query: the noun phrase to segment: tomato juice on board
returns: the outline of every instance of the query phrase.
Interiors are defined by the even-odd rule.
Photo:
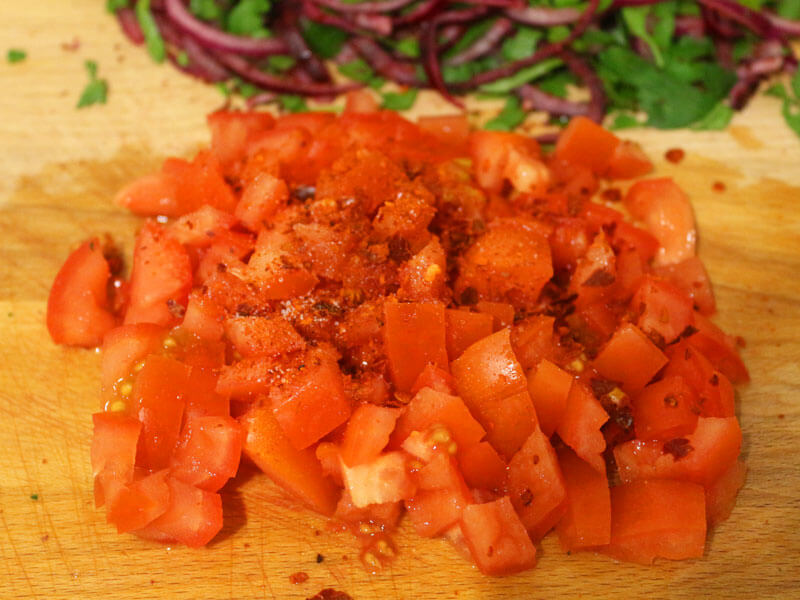
[[[310,113],[282,116],[220,111],[209,116],[212,144],[191,160],[168,158],[161,171],[127,185],[116,201],[143,217],[127,279],[110,240],[96,236],[69,255],[51,288],[46,323],[55,343],[103,348],[101,411],[95,414],[91,454],[96,500],[116,529],[150,539],[203,546],[221,529],[224,509],[219,491],[237,472],[241,457],[251,461],[301,504],[348,527],[360,539],[364,565],[375,570],[395,555],[390,535],[404,514],[421,537],[444,536],[469,555],[483,573],[500,576],[534,567],[538,541],[554,529],[565,552],[592,551],[635,562],[701,557],[709,527],[728,517],[747,471],[739,458],[742,434],[734,411],[734,385],[749,379],[734,340],[713,324],[714,299],[706,272],[696,255],[697,231],[689,199],[672,179],[646,178],[653,167],[639,148],[584,118],[574,118],[550,151],[524,135],[470,130],[462,117],[427,118],[418,125],[354,101],[343,115]]]

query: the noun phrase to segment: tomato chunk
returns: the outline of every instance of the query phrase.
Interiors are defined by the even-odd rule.
[[[604,551],[616,559],[650,565],[657,557],[676,560],[703,556],[706,534],[705,502],[703,487],[685,481],[644,480],[615,486],[611,491],[612,522],[611,529],[611,541]]]
[[[611,161],[620,142],[619,138],[584,116],[579,116],[570,120],[569,124],[561,134],[556,144],[555,157],[568,162],[587,167],[597,174],[602,174],[607,170]]]
[[[47,328],[54,343],[76,346],[92,347],[101,344],[104,334],[115,326],[116,319],[110,310],[107,286],[110,276],[110,267],[103,254],[103,247],[98,238],[93,238],[72,252],[58,272],[51,288],[47,305]]]
[[[667,357],[656,346],[639,328],[631,324],[624,324],[616,331],[609,342],[604,346],[594,360],[593,365],[601,375],[612,381],[620,383],[626,392],[633,394],[641,390],[668,361]]]
[[[95,503],[98,508],[103,505],[108,494],[107,486],[113,486],[118,490],[120,486],[133,482],[137,446],[142,427],[141,421],[128,417],[104,412],[93,414],[93,435],[91,449],[91,462],[93,474],[95,478]]]
[[[564,478],[567,498],[566,511],[556,528],[561,546],[566,551],[570,551],[606,545],[610,542],[611,530],[611,503],[608,483],[605,473],[601,473],[568,449],[558,453],[559,462]]]
[[[109,502],[107,509],[107,521],[116,526],[118,533],[123,533],[143,528],[167,511],[170,501],[170,490],[166,480],[170,470],[165,469],[151,474],[122,488]]]
[[[413,496],[416,487],[410,476],[406,457],[403,452],[396,451],[383,454],[369,462],[352,467],[342,464],[342,470],[343,480],[354,505],[359,508],[372,504],[380,504],[407,499]]]
[[[544,359],[528,375],[528,390],[534,404],[536,415],[542,432],[549,437],[555,432],[561,422],[567,407],[568,400],[574,377],[548,360]]]
[[[445,313],[446,321],[446,344],[448,356],[451,361],[457,359],[469,346],[493,333],[493,316],[486,313],[478,313],[461,310],[447,309]]]
[[[562,440],[574,450],[578,456],[590,464],[600,473],[605,473],[605,463],[602,457],[602,453],[605,449],[606,443],[600,429],[608,419],[608,415],[599,402],[584,384],[576,382],[570,388],[565,409],[558,426],[557,431]]]
[[[341,457],[346,465],[353,466],[370,461],[377,457],[387,444],[399,415],[399,409],[376,406],[371,404],[363,404],[354,411],[348,422],[341,448]]]
[[[673,439],[693,432],[696,426],[699,410],[697,394],[681,376],[669,376],[645,387],[632,401],[633,416],[637,437],[646,440],[656,439],[661,440]]]
[[[171,475],[184,482],[208,491],[218,491],[231,478],[235,475],[238,469],[242,446],[242,438],[240,424],[230,417],[220,416],[206,416],[189,419],[184,428],[181,441],[171,459]]]
[[[461,519],[461,527],[465,541],[477,566],[486,575],[506,575],[532,568],[536,562],[536,551],[508,497],[505,496],[493,502],[482,504],[473,504],[464,508]]]

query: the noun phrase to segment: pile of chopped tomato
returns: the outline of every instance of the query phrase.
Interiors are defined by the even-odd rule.
[[[345,524],[363,541],[363,561],[375,569],[395,552],[389,536],[403,514],[422,537],[444,536],[471,555],[479,570],[496,576],[534,567],[537,541],[554,529],[564,551],[594,551],[640,563],[702,556],[709,527],[728,517],[745,474],[732,384],[749,379],[734,342],[708,318],[716,310],[708,276],[695,252],[696,228],[688,198],[671,179],[645,179],[615,187],[613,180],[645,177],[653,167],[640,149],[583,118],[574,118],[549,154],[523,135],[470,130],[462,117],[424,118],[416,124],[366,105],[367,112],[293,114],[277,119],[262,113],[216,112],[209,117],[213,143],[192,160],[168,159],[160,172],[135,182],[119,193],[118,202],[147,219],[138,233],[128,278],[121,277],[121,260],[107,239],[92,238],[72,253],[55,279],[48,305],[47,325],[56,343],[103,348],[102,377],[103,410],[95,415],[92,454],[97,503],[120,532],[200,547],[222,527],[221,487],[236,473],[242,454],[305,506]]]

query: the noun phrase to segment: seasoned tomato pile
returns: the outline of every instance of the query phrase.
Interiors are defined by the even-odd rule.
[[[390,112],[357,112],[356,102],[341,116],[316,112],[275,118],[263,113],[216,112],[209,117],[212,145],[190,161],[169,158],[158,173],[134,182],[120,193],[117,201],[143,217],[127,279],[109,239],[89,239],[71,254],[54,281],[46,321],[56,343],[102,347],[103,410],[94,415],[92,458],[97,503],[120,532],[201,547],[222,527],[223,509],[219,489],[236,474],[242,454],[301,503],[351,529],[361,539],[364,564],[376,570],[395,553],[390,534],[404,514],[421,537],[446,536],[486,574],[506,574],[534,567],[537,541],[554,529],[564,551],[589,550],[640,563],[702,556],[709,527],[728,517],[745,475],[732,385],[749,379],[733,340],[708,319],[716,307],[707,275],[695,252],[696,228],[688,198],[671,179],[642,179],[653,167],[639,149],[583,118],[572,120],[550,153],[522,135],[470,130],[461,117],[423,118],[416,125]]]

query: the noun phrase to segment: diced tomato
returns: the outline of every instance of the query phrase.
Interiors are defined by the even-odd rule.
[[[489,230],[475,241],[460,259],[460,273],[454,287],[457,297],[468,288],[475,288],[480,299],[498,302],[512,300],[524,304],[535,304],[544,285],[553,275],[550,247],[547,237],[549,232],[536,222],[506,219],[496,219],[489,226]]]
[[[168,225],[167,229],[170,235],[182,244],[198,248],[205,248],[213,244],[215,239],[229,230],[236,222],[236,218],[231,214],[208,205],[204,205],[193,212],[183,215]]]
[[[394,428],[400,412],[400,409],[377,406],[370,404],[362,404],[353,413],[348,421],[347,426],[341,448],[341,458],[347,466],[354,466],[368,462],[376,458],[385,447]]]
[[[730,417],[735,415],[735,397],[732,384],[721,372],[717,371],[705,356],[689,344],[688,340],[683,340],[667,349],[670,353],[670,359],[664,371],[664,377],[675,375],[681,376],[696,393],[700,415],[708,417]]]
[[[270,218],[288,202],[289,196],[289,191],[285,182],[268,173],[260,173],[250,182],[244,190],[234,212],[237,219],[247,228],[252,231],[257,231],[268,224]]]
[[[486,575],[505,575],[532,568],[536,562],[536,550],[527,534],[508,497],[505,496],[493,502],[482,504],[473,504],[464,508],[461,519],[461,527],[465,541],[477,566]]]
[[[243,159],[248,142],[261,132],[271,128],[274,124],[275,119],[271,114],[264,112],[240,112],[221,110],[208,115],[207,120],[211,134],[211,150],[217,158],[226,173],[234,173],[236,164]]]
[[[680,262],[657,266],[653,269],[655,273],[683,291],[686,295],[692,299],[695,307],[700,313],[707,316],[713,314],[716,308],[715,300],[708,275],[699,257],[691,256]]]
[[[658,348],[639,328],[631,324],[623,324],[614,334],[611,339],[601,350],[594,360],[593,365],[596,370],[607,379],[621,384],[624,390],[630,394],[634,394],[643,388],[669,360]]]
[[[222,416],[203,416],[187,420],[182,433],[182,438],[171,459],[171,475],[184,482],[208,491],[218,491],[227,481],[235,475],[238,469],[242,446],[242,436],[239,424],[233,418]]]
[[[195,335],[202,340],[213,341],[219,341],[225,333],[223,323],[225,314],[221,307],[199,290],[195,289],[189,295],[186,308],[181,326],[184,330]]]
[[[142,428],[141,421],[131,418],[104,412],[92,415],[93,425],[93,434],[91,448],[91,463],[93,474],[95,478],[95,503],[98,508],[105,503],[107,493],[103,485],[108,482],[115,482],[117,487],[129,484],[133,481],[135,462],[139,437]]]
[[[535,428],[535,413],[527,389],[527,381],[511,347],[509,329],[503,329],[473,344],[451,366],[457,389],[466,404],[487,432],[487,439],[503,455],[510,458]]]
[[[556,528],[562,548],[566,551],[571,551],[606,545],[610,542],[611,528],[611,508],[609,488],[605,473],[598,472],[593,466],[581,459],[569,449],[558,452],[559,463],[563,474],[567,498],[566,511]]]
[[[485,434],[484,430],[471,414],[464,402],[459,397],[436,391],[430,388],[422,388],[405,408],[398,419],[390,444],[394,448],[398,447],[413,431],[424,432],[435,425],[441,425],[451,434],[459,447],[469,447],[481,441]]]
[[[199,489],[169,476],[165,481],[169,487],[169,504],[166,512],[142,529],[135,531],[136,534],[148,539],[155,539],[161,541],[178,541],[190,547],[200,547],[205,545],[215,537],[222,527],[223,518],[221,498],[219,494]]]
[[[734,507],[739,490],[743,487],[747,474],[747,467],[742,460],[738,460],[716,480],[705,488],[707,518],[709,526],[714,526],[728,519]]]
[[[389,368],[395,386],[401,391],[410,391],[419,375],[429,363],[436,365],[443,369],[448,370],[448,359],[446,345],[445,307],[439,303],[402,303],[387,301],[384,306],[385,314],[384,339]]]
[[[515,310],[512,304],[504,302],[492,302],[481,300],[475,305],[475,309],[480,313],[485,313],[491,315],[493,320],[493,332],[506,327],[510,327],[514,322]]]
[[[609,419],[608,415],[600,403],[585,385],[576,381],[570,388],[565,409],[556,430],[563,441],[575,451],[577,455],[592,466],[598,473],[605,473],[605,464],[602,454],[606,447],[606,443],[600,428]]]
[[[224,328],[226,336],[236,350],[244,357],[275,356],[305,349],[306,345],[304,340],[287,320],[278,315],[269,316],[235,316],[227,319],[224,324]]]
[[[466,482],[472,488],[477,488],[489,490],[501,489],[506,477],[507,469],[506,464],[489,442],[484,441],[464,448],[459,448],[458,453],[459,466]]]
[[[703,556],[706,534],[705,502],[703,488],[698,485],[684,481],[644,480],[621,485],[611,489],[612,524],[610,544],[603,550],[616,559],[650,565],[656,557],[676,560]]]
[[[688,344],[699,351],[733,383],[743,383],[749,381],[749,374],[738,352],[734,338],[726,334],[710,320],[699,313],[694,314],[694,326],[699,330],[687,338]]]
[[[605,174],[608,177],[614,179],[627,179],[639,177],[649,174],[653,169],[653,165],[642,149],[637,143],[627,140],[622,140],[614,149],[607,166]]]
[[[230,401],[229,396],[216,392],[217,378],[216,369],[204,369],[193,365],[190,376],[190,385],[184,389],[184,396],[186,401],[185,416],[185,421],[200,417],[226,417],[230,415]]]
[[[693,433],[667,442],[632,440],[619,445],[613,451],[622,481],[631,481],[639,479],[681,479],[705,485],[710,485],[727,471],[738,457],[742,440],[742,433],[736,417],[723,418],[700,417]]]
[[[606,172],[615,156],[616,150],[620,143],[619,138],[587,118],[582,116],[572,118],[568,125],[560,135],[556,145],[555,158],[587,167],[597,174],[602,174]]]
[[[303,364],[289,370],[270,391],[270,398],[276,418],[290,441],[298,449],[306,448],[346,421],[351,413],[350,403],[344,391],[343,379],[336,360],[318,348],[307,353]]]
[[[110,394],[116,391],[121,382],[132,375],[135,365],[149,355],[161,351],[166,332],[163,327],[149,323],[139,323],[131,325],[124,325],[111,330],[103,337],[102,372],[101,380],[104,393]]]
[[[360,89],[347,92],[345,96],[345,104],[344,113],[373,113],[377,111],[379,107],[378,102],[372,93],[366,89]]]
[[[513,456],[508,466],[508,493],[515,508],[532,539],[539,540],[560,520],[566,509],[566,488],[556,454],[549,441],[537,427],[519,451]]]
[[[453,378],[450,373],[433,364],[429,363],[417,378],[410,392],[412,395],[416,395],[420,390],[426,387],[445,394],[451,394],[455,393],[455,383]]]
[[[135,245],[130,288],[130,302],[125,317],[125,324],[148,322],[166,326],[177,323],[179,315],[176,311],[185,308],[192,282],[191,262],[183,246],[155,222],[147,221],[139,233]]]
[[[383,453],[369,462],[350,467],[342,463],[342,474],[345,485],[355,506],[360,508],[372,504],[379,504],[412,498],[416,487],[410,476],[406,455],[398,451]]]
[[[528,374],[528,390],[534,405],[539,425],[543,433],[548,437],[552,436],[561,422],[567,407],[567,402],[574,377],[553,363],[545,359],[540,362],[536,368]]]
[[[196,268],[194,280],[198,284],[204,284],[214,275],[230,268],[241,267],[241,261],[253,251],[255,243],[253,237],[245,233],[226,231],[216,237],[210,247],[206,249]]]
[[[216,389],[217,393],[235,398],[246,398],[250,395],[269,393],[272,387],[272,379],[269,375],[278,365],[273,357],[254,357],[243,359],[222,367],[217,382]]]
[[[638,316],[637,324],[640,329],[652,339],[663,346],[672,342],[680,335],[694,322],[691,300],[678,289],[665,281],[646,275],[631,302],[631,307]]]
[[[501,190],[505,180],[515,178],[515,172],[519,162],[524,159],[528,161],[539,159],[540,149],[535,140],[517,134],[483,130],[478,130],[470,133],[469,138],[469,150],[473,163],[473,171],[478,182],[482,187],[490,191],[497,192]],[[520,191],[531,192],[530,186],[522,185]]]
[[[376,528],[383,532],[390,531],[395,528],[403,513],[403,503],[399,501],[380,504],[372,504],[359,508],[354,505],[348,491],[344,489],[333,516],[352,526],[359,535],[365,535],[361,529],[361,525],[366,525],[367,536],[374,536]]]
[[[681,376],[667,376],[660,380],[647,386],[631,401],[636,434],[639,439],[648,440],[668,440],[692,433],[695,429],[699,411],[697,394]]]
[[[664,265],[677,263],[695,255],[697,234],[693,212],[687,196],[670,178],[637,181],[628,191],[623,202],[634,218],[643,222],[648,230],[657,238],[661,247],[654,258],[657,265]]]
[[[142,428],[137,455],[137,465],[153,470],[167,467],[178,440],[185,408],[184,390],[190,385],[190,368],[182,363],[160,355],[149,355],[134,382],[131,401],[138,418],[142,423]]]
[[[329,516],[334,513],[339,496],[338,490],[326,476],[312,448],[298,450],[290,443],[269,407],[256,403],[240,419],[244,432],[244,453],[249,458],[276,483],[313,510]]]
[[[116,526],[118,533],[123,533],[143,528],[166,512],[170,503],[170,489],[166,481],[169,471],[165,469],[146,476],[122,488],[109,502],[107,508],[107,521]]]
[[[554,330],[555,318],[547,315],[534,315],[519,322],[511,330],[511,342],[513,350],[523,369],[527,370],[536,366],[544,359],[552,359],[556,352],[556,345],[554,341]]]
[[[85,242],[70,254],[56,276],[50,291],[47,306],[47,328],[54,343],[76,346],[92,347],[100,344],[105,334],[115,326],[116,318],[111,312],[107,287],[111,275],[109,265],[104,256],[104,247],[97,237]]]
[[[445,313],[446,325],[446,344],[448,356],[451,361],[457,359],[469,346],[492,333],[493,329],[493,316],[487,313],[477,313],[464,310],[447,309]]]
[[[413,497],[405,501],[407,513],[418,534],[424,537],[432,537],[440,534],[460,520],[464,507],[473,503],[472,497],[463,479],[453,458],[442,452],[437,452],[430,463],[421,468],[417,474],[418,488]]]

